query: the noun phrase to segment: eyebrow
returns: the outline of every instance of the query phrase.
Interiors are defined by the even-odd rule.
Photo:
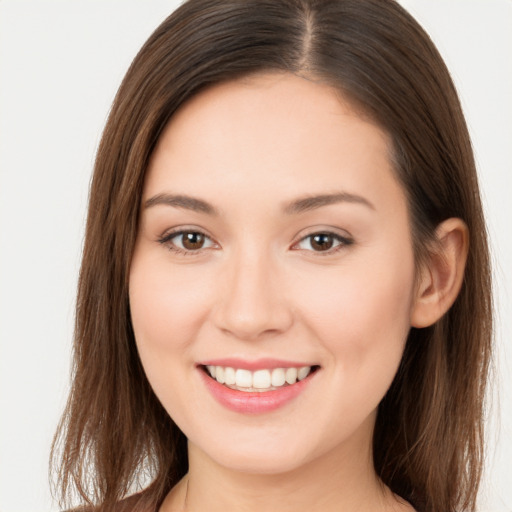
[[[346,192],[339,192],[337,193],[315,195],[297,199],[285,205],[284,212],[288,214],[296,214],[316,209],[321,207],[344,202],[358,204],[365,206],[375,211],[375,206],[370,201],[363,197],[358,195]]]
[[[363,205],[375,211],[374,205],[364,197],[350,193],[344,192],[316,195],[303,197],[286,204],[282,210],[287,214],[297,214],[327,206],[345,202]],[[218,216],[219,212],[213,205],[203,200],[191,196],[179,194],[177,195],[162,193],[154,196],[147,200],[144,205],[145,209],[158,205],[163,205],[190,210],[214,216]]]
[[[145,209],[158,205],[163,205],[190,210],[214,216],[218,215],[217,209],[209,203],[203,200],[185,195],[177,195],[162,193],[154,196],[147,200],[144,205]]]

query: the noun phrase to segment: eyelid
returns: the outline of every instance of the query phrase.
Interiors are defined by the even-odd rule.
[[[298,235],[298,240],[292,244],[291,249],[304,251],[321,256],[326,256],[331,255],[354,244],[354,240],[352,236],[346,232],[342,234],[338,231],[332,228],[326,228],[322,229],[321,227],[308,230],[309,232]],[[316,235],[328,235],[340,242],[340,243],[331,248],[324,251],[315,251],[311,249],[305,249],[298,247],[300,243]]]
[[[195,226],[181,226],[167,230],[156,240],[170,251],[183,255],[192,256],[201,254],[205,251],[219,248],[219,244],[204,230]],[[202,248],[195,250],[189,250],[182,248],[171,242],[173,238],[174,238],[187,233],[197,233],[202,235],[211,242],[211,246]]]
[[[165,231],[157,240],[160,244],[165,246],[171,251],[180,254],[190,256],[202,254],[205,251],[213,249],[219,249],[220,245],[203,229],[196,226],[179,226]],[[326,256],[331,255],[353,244],[354,240],[352,236],[345,231],[343,235],[337,230],[331,227],[327,228],[317,227],[319,228],[309,229],[308,232],[297,235],[297,241],[293,243],[290,249],[303,251],[311,253],[321,256]],[[174,238],[187,233],[197,233],[202,235],[210,241],[211,245],[207,247],[202,247],[196,250],[182,248],[171,242]],[[305,240],[316,235],[327,235],[332,237],[340,243],[324,251],[316,251],[312,249],[306,249],[298,247]]]

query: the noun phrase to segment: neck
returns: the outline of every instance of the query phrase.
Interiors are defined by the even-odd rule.
[[[234,510],[246,512],[257,511],[304,512],[314,510],[321,510],[327,512],[343,510],[349,512],[402,510],[401,506],[390,490],[381,483],[374,471],[371,448],[371,443],[367,439],[354,440],[337,447],[296,468],[279,473],[265,474],[234,470],[220,464],[212,459],[195,444],[189,442],[189,472],[186,476],[170,494],[161,508],[161,512],[181,510],[189,512],[207,511],[212,512]]]

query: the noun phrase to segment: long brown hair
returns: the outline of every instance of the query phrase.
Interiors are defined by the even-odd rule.
[[[188,0],[157,28],[135,58],[118,91],[96,157],[77,300],[72,390],[52,448],[53,460],[58,466],[60,496],[65,504],[71,490],[77,490],[83,502],[100,511],[111,510],[145,475],[153,482],[139,502],[140,507],[155,508],[187,470],[186,439],[154,395],[138,358],[130,318],[127,281],[137,228],[143,183],[150,155],[168,120],[185,101],[209,85],[261,71],[277,70],[312,76],[335,87],[392,136],[395,171],[408,197],[416,259],[425,258],[437,224],[451,216],[463,219],[470,232],[470,247],[462,290],[451,310],[432,327],[411,330],[399,371],[378,410],[373,446],[375,470],[383,482],[422,512],[474,511],[483,458],[483,403],[491,349],[492,307],[488,249],[472,149],[457,94],[449,74],[433,43],[413,18],[393,0]]]

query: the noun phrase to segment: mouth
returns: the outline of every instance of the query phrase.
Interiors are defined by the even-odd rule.
[[[264,358],[252,361],[235,358],[227,358],[203,361],[196,366],[202,381],[212,397],[222,406],[237,413],[246,414],[258,414],[269,413],[285,406],[290,402],[294,402],[302,395],[313,396],[305,390],[313,387],[322,366],[316,364],[308,365],[305,361],[295,362],[269,358]]]
[[[247,393],[260,393],[276,391],[293,386],[306,379],[321,368],[317,365],[307,366],[265,368],[252,371],[248,369],[229,366],[213,365],[198,365],[204,373],[213,380],[229,389]]]

